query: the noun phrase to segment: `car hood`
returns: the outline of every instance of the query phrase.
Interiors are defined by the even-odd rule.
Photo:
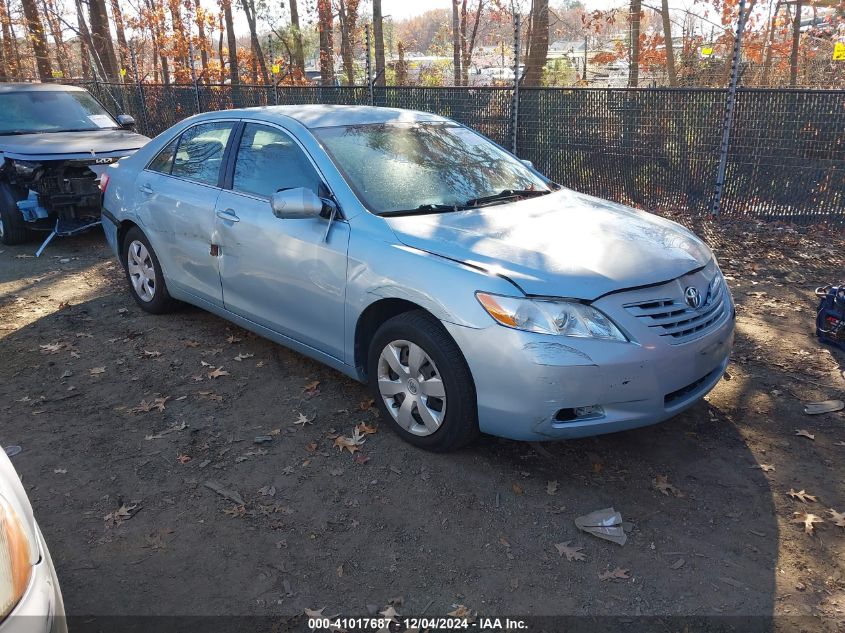
[[[508,278],[528,295],[563,297],[593,300],[610,292],[669,281],[706,265],[713,256],[709,248],[692,233],[678,224],[641,211],[564,189],[554,193],[527,200],[466,211],[385,218],[399,239],[405,245],[480,268]]]
[[[0,152],[9,158],[17,158],[27,160],[52,160],[89,158],[93,156],[112,157],[124,156],[137,150],[150,140],[146,137],[127,130],[116,129],[76,132],[42,133],[0,136]]]

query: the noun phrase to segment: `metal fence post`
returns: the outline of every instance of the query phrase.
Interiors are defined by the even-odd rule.
[[[521,18],[519,12],[515,10],[514,15],[514,61],[513,65],[514,73],[514,86],[512,102],[512,129],[511,150],[513,154],[517,154],[517,144],[519,113],[519,84],[520,80],[519,73],[520,45],[520,22]]]
[[[366,62],[365,66],[366,70],[366,79],[368,91],[369,106],[374,106],[374,81],[372,77],[371,54],[371,45],[370,26],[365,24],[365,38],[366,58]]]
[[[739,12],[737,30],[734,46],[730,80],[726,98],[726,104],[720,149],[720,155],[715,186],[713,205],[711,213],[715,216],[720,214],[721,208],[721,202],[723,191],[730,138],[734,116],[742,41],[747,15],[745,9],[745,0],[739,0],[738,7]]]
[[[200,96],[197,78],[195,68],[194,54],[192,42],[189,37],[188,46],[189,44],[189,55],[191,75],[194,91],[196,109],[197,113],[201,113]]]
[[[143,89],[143,85],[140,78],[134,48],[130,48],[130,54],[133,68],[133,72],[139,96],[140,117],[142,121],[143,129],[146,135],[150,133],[149,125],[147,117],[145,98]]]

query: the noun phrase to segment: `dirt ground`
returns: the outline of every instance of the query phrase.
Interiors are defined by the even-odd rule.
[[[805,416],[802,403],[845,396],[845,355],[820,346],[813,336],[816,285],[844,280],[840,232],[799,232],[785,227],[747,224],[703,230],[717,249],[738,305],[737,341],[729,374],[706,399],[675,419],[651,428],[585,440],[537,445],[487,438],[456,454],[433,455],[408,446],[377,420],[364,387],[323,366],[191,307],[160,318],[145,314],[132,303],[121,269],[99,233],[55,241],[40,259],[31,258],[34,246],[0,247],[0,443],[23,447],[14,458],[57,566],[68,614],[94,616],[139,614],[274,615],[297,624],[305,609],[325,609],[324,614],[368,615],[392,605],[403,615],[443,616],[461,606],[483,615],[752,616],[804,616],[804,630],[840,630],[845,620],[845,528],[836,525],[829,509],[845,513],[845,413]],[[611,505],[632,525],[623,547],[577,531],[573,518]],[[349,436],[360,422],[377,428],[354,455],[333,446],[336,435]],[[809,535],[792,518],[806,511],[823,519]],[[556,543],[582,548],[583,561],[561,555]],[[792,488],[816,497],[803,502],[787,495]],[[654,484],[662,476],[671,484],[664,495]],[[620,579],[601,579],[602,574],[619,569]]]

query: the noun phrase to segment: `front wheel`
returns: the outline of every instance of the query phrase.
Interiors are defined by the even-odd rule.
[[[175,301],[169,295],[159,261],[154,251],[146,237],[138,227],[133,227],[127,233],[123,242],[123,261],[131,293],[137,304],[147,312],[158,314],[169,312],[175,307]]]
[[[401,314],[385,322],[373,337],[368,356],[368,377],[377,405],[388,424],[407,442],[428,450],[443,452],[459,449],[478,436],[477,407],[475,389],[468,366],[458,346],[439,322],[423,310]]]
[[[7,245],[15,245],[24,243],[30,240],[31,234],[28,228],[21,212],[17,206],[17,199],[10,185],[0,182],[0,242]]]

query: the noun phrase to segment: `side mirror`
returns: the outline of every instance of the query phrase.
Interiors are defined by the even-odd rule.
[[[117,122],[121,128],[126,129],[133,129],[136,123],[134,118],[130,115],[126,114],[121,114],[117,116]]]
[[[534,166],[533,162],[527,159],[520,159],[520,160],[523,164],[524,165],[530,169],[534,170]]]
[[[311,189],[299,187],[276,192],[272,195],[270,203],[275,217],[282,219],[302,219],[320,216],[323,208],[323,201]]]

